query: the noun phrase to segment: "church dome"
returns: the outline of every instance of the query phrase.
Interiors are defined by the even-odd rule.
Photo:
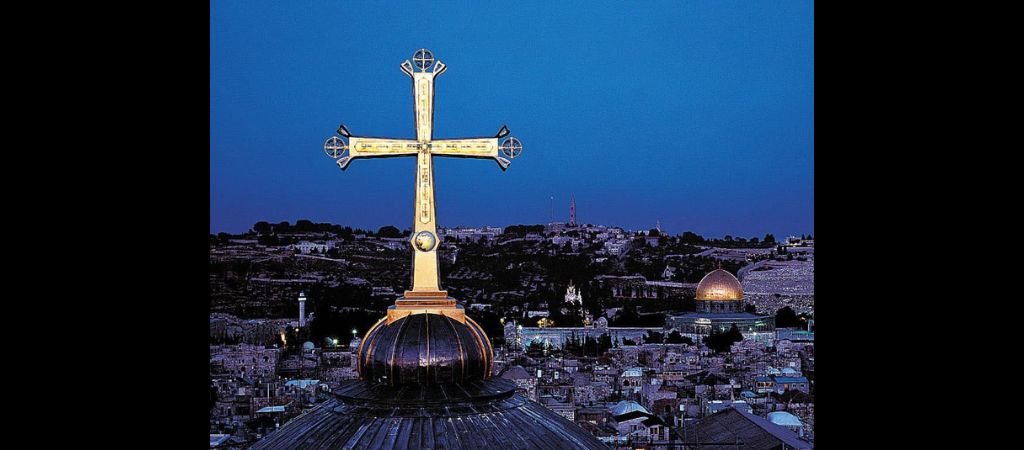
[[[743,296],[743,291],[742,286],[736,277],[729,272],[723,269],[717,269],[704,276],[697,286],[696,295],[696,300],[721,300],[725,301],[732,300],[742,300]]]
[[[358,352],[358,369],[360,378],[393,386],[412,384],[431,385],[450,383],[460,383],[488,378],[493,358],[493,350],[485,333],[477,323],[467,317],[465,323],[441,314],[421,313],[403,317],[389,324],[383,319],[369,330]]]

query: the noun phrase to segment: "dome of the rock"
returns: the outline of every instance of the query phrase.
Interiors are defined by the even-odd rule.
[[[704,276],[698,284],[696,291],[696,300],[712,301],[717,300],[742,300],[743,296],[743,289],[741,284],[736,277],[729,272],[723,269],[717,269]]]

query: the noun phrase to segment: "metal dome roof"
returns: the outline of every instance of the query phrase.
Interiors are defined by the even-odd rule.
[[[361,379],[392,385],[458,383],[475,380],[480,380],[490,377],[493,350],[487,336],[480,326],[467,316],[464,323],[442,314],[420,313],[407,316],[394,321],[389,325],[383,319],[371,328],[360,347],[358,354],[358,369]]]
[[[491,448],[514,449],[605,449],[610,448],[583,428],[549,409],[518,394],[512,381],[500,378],[457,384],[391,386],[363,381],[346,381],[334,393],[334,398],[295,418],[256,443],[252,449],[323,449],[346,448],[398,449],[472,449]]]
[[[773,412],[768,413],[767,417],[769,421],[775,424],[783,426],[801,426],[803,425],[799,418],[792,414],[784,411]]]
[[[629,413],[629,412],[638,411],[649,414],[651,413],[644,407],[636,402],[623,400],[613,406],[610,410],[613,416],[618,416]]]
[[[729,272],[723,269],[717,269],[704,276],[697,286],[696,295],[696,300],[721,300],[725,301],[736,300],[742,300],[743,296],[743,291],[742,286],[738,279]]]

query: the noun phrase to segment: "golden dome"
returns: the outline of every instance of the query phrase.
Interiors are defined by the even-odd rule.
[[[743,296],[743,290],[741,284],[736,277],[729,272],[723,269],[716,269],[705,276],[699,283],[696,290],[696,300],[720,300],[724,301],[733,300],[742,300]]]

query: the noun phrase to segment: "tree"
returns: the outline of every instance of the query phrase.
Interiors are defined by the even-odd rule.
[[[661,343],[664,341],[664,337],[663,333],[658,332],[651,330],[649,330],[644,338],[644,342],[653,343]]]
[[[775,320],[775,324],[776,328],[800,327],[800,324],[794,311],[788,306],[786,306],[776,311]]]
[[[262,235],[272,233],[273,229],[272,225],[265,221],[260,221],[253,226],[253,230],[258,234]]]
[[[599,337],[598,344],[599,354],[605,354],[613,346],[613,342],[609,334],[605,333]]]
[[[217,389],[211,382],[210,389],[210,409],[212,410],[215,406],[218,399],[218,396]]]
[[[377,233],[377,237],[388,238],[398,238],[402,237],[401,231],[396,227],[389,225],[380,228]]]
[[[744,308],[745,312],[753,314],[756,314],[756,306],[752,304],[746,304]]]
[[[585,337],[583,343],[583,355],[598,356],[605,354],[612,346],[612,342],[610,336],[606,333],[601,335],[596,339],[589,337]]]
[[[771,244],[776,243],[775,238],[772,234],[768,233],[770,234],[766,234],[763,240],[766,243]]]
[[[705,239],[701,236],[689,231],[685,231],[680,237],[680,242],[684,244],[700,244],[705,242]]]

